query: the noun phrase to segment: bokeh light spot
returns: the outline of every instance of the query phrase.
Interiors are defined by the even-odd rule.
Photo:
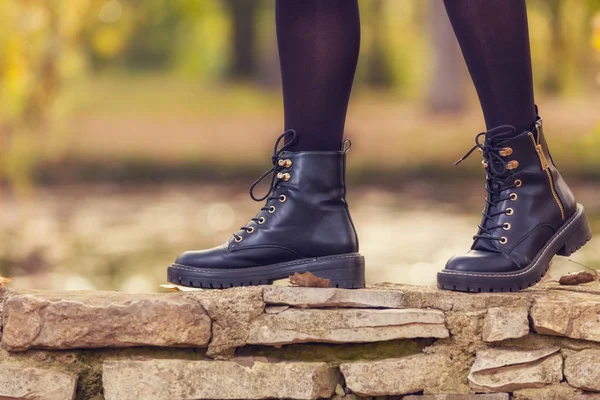
[[[98,17],[102,22],[107,23],[112,23],[117,22],[120,18],[122,14],[122,7],[121,3],[117,0],[108,0],[102,7],[99,12]]]

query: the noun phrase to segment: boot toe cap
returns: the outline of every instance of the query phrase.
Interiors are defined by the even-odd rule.
[[[187,251],[179,255],[173,264],[179,266],[197,268],[218,268],[223,266],[225,262],[225,255],[226,249],[221,246],[210,249],[194,251]]]
[[[486,273],[496,272],[500,273],[516,271],[520,269],[518,265],[506,255],[502,253],[498,253],[476,250],[472,250],[465,254],[455,256],[450,259],[445,266],[445,270],[449,270],[459,272],[481,272]]]

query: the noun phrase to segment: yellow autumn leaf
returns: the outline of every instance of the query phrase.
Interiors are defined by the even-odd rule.
[[[1,274],[0,276],[0,287],[1,287],[8,283],[12,281],[14,279],[3,277]]]
[[[594,18],[592,23],[593,25],[592,42],[591,40],[592,47],[598,51],[600,51],[600,13],[598,13]]]

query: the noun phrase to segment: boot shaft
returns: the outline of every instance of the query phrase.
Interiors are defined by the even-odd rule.
[[[532,130],[520,134],[509,139],[503,139],[501,135],[490,138],[494,146],[503,148],[498,152],[506,162],[505,164],[511,179],[515,179],[522,183],[524,178],[528,177],[529,182],[536,182],[545,187],[549,194],[548,199],[552,201],[560,214],[560,220],[564,221],[575,212],[576,206],[575,198],[555,165],[550,153],[543,129],[542,118],[538,118]],[[512,182],[509,178],[506,183],[510,184]]]
[[[527,263],[534,255],[524,249],[540,248],[539,243],[544,243],[570,217],[574,214],[576,207],[574,196],[557,169],[551,157],[544,135],[540,117],[532,131],[523,132],[515,136],[513,130],[493,130],[487,133],[485,145],[498,155],[488,156],[487,164],[488,174],[488,186],[497,184],[497,190],[487,198],[493,205],[488,204],[484,212],[489,215],[496,215],[492,218],[483,218],[482,225],[485,229],[480,229],[477,235],[485,235],[486,229],[494,231],[494,235],[502,240],[490,240],[483,238],[475,240],[472,249],[487,251],[498,251],[510,254],[512,258],[520,264]]]
[[[576,202],[575,197],[558,170],[553,160],[548,147],[543,130],[542,118],[539,117],[535,125],[535,134],[532,139],[535,139],[535,143],[536,151],[540,160],[540,165],[543,171],[548,175],[549,185],[551,185],[552,194],[554,199],[561,211],[561,216],[564,221],[568,218],[576,211]]]
[[[271,246],[288,249],[303,257],[316,257],[335,254],[358,253],[358,239],[346,202],[345,166],[346,155],[344,151],[334,152],[309,151],[305,152],[289,152],[285,151],[280,153],[275,161],[276,169],[274,178],[278,181],[266,205],[270,209],[261,211],[257,216],[258,220],[251,234],[245,234],[242,242],[229,241],[229,250],[234,251],[255,249]]]

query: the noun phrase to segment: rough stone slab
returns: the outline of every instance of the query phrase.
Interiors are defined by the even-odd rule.
[[[511,392],[518,389],[542,387],[548,384],[559,383],[562,379],[562,356],[558,352],[558,346],[545,349],[533,350],[516,350],[496,348],[478,351],[475,362],[472,367],[468,379],[471,388],[478,392]]]
[[[401,400],[509,400],[510,398],[509,393],[493,393],[491,394],[452,394],[430,395],[412,395],[406,396]]]
[[[286,310],[290,308],[290,306],[280,305],[273,305],[269,306],[266,306],[265,309],[265,313],[270,314],[276,314]]]
[[[459,349],[469,354],[473,354],[478,350],[489,347],[490,346],[482,341],[482,333],[483,321],[487,311],[481,309],[480,311],[462,312],[456,312],[452,311],[446,312],[446,325],[452,337],[452,344],[454,348]]]
[[[233,357],[235,348],[244,346],[247,342],[251,322],[264,313],[265,305],[263,301],[263,287],[240,287],[223,290],[217,290],[186,293],[186,297],[201,304],[208,313],[213,322],[212,338],[208,348],[207,355],[219,359],[229,358]]]
[[[576,285],[562,285],[555,281],[546,281],[538,284],[533,288],[528,290],[536,289],[535,291],[552,292],[556,291],[561,292],[586,293],[600,295],[600,281],[594,281],[582,284]]]
[[[574,387],[589,391],[600,392],[600,350],[590,350],[581,351],[568,356],[565,360],[564,373],[569,384]]]
[[[264,300],[266,304],[287,305],[297,307],[308,308],[344,307],[355,308],[403,308],[403,295],[402,291],[361,289],[362,290],[331,288],[316,288],[294,287],[269,286],[264,288]]]
[[[75,398],[75,393],[77,385],[77,377],[73,375],[61,372],[30,367],[0,363],[0,398],[52,400],[71,400]]]
[[[199,347],[208,345],[211,335],[211,320],[202,306],[197,302],[189,300],[179,294],[127,294],[115,292],[34,292],[23,294],[10,292],[4,303],[4,331],[1,346],[10,351],[22,351],[30,348],[59,349],[147,346],[180,346]]]
[[[513,394],[515,400],[600,400],[600,394],[584,393],[580,390],[572,387],[565,383],[560,383],[546,386],[542,388],[526,389],[517,390]]]
[[[444,314],[438,310],[392,309],[383,310],[363,309],[338,309],[332,310],[302,309],[289,309],[276,314],[263,314],[251,323],[247,343],[252,344],[280,345],[294,343],[318,342],[341,343],[358,343],[382,341],[405,338],[447,338],[449,334],[444,322]]]
[[[482,339],[487,342],[496,342],[508,339],[513,339],[526,336],[529,332],[528,308],[522,307],[514,308],[500,307],[489,308],[485,317],[482,332]]]
[[[466,293],[441,290],[434,286],[409,285],[389,283],[380,283],[368,287],[374,289],[400,291],[404,293],[404,308],[431,308],[446,311],[455,311],[468,312],[488,309],[494,307],[522,307],[529,308],[532,301],[533,292],[528,291],[524,291],[513,293]]]
[[[144,361],[116,360],[103,362],[103,381],[105,400],[134,400],[143,399],[166,400],[225,399],[251,399],[274,398],[307,399],[328,398],[333,395],[339,376],[336,368],[320,362],[286,362],[276,363],[250,360],[226,361],[200,361],[156,359]]]
[[[345,379],[347,387],[354,393],[360,396],[377,396],[409,394],[437,387],[447,376],[452,368],[452,362],[446,357],[436,354],[420,354],[407,357],[377,361],[344,363],[339,366]]]
[[[598,295],[582,293],[569,293],[567,294],[557,294],[553,296],[536,297],[530,312],[533,323],[533,328],[537,333],[547,335],[561,336],[578,339],[600,342],[600,318],[597,317],[600,312],[600,298]]]

